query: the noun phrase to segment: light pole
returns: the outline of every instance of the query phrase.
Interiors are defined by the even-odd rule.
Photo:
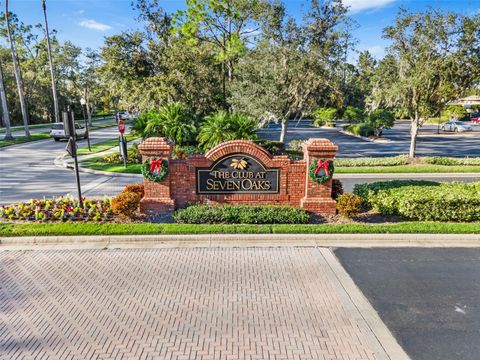
[[[87,121],[85,111],[86,100],[82,97],[80,100],[81,105],[83,114],[85,129],[86,127],[86,131],[88,146],[89,152],[91,152],[91,148],[89,134],[88,122]]]

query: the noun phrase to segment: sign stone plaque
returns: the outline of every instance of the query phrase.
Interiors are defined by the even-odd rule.
[[[228,155],[218,160],[209,168],[196,168],[196,190],[197,194],[264,194],[269,193],[274,194],[279,193],[279,189],[280,169],[267,168],[256,158],[250,155],[242,153]]]

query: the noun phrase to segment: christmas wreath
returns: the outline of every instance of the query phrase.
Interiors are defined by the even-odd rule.
[[[309,176],[311,180],[317,183],[322,184],[332,178],[334,170],[334,165],[332,160],[323,160],[319,159],[312,162],[309,167]]]
[[[169,174],[168,161],[160,158],[154,157],[147,157],[144,161],[142,167],[142,175],[150,181],[156,182],[160,182],[166,178]]]

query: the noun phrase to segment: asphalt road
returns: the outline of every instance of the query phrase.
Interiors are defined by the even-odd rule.
[[[298,122],[290,122],[287,131],[287,142],[292,140],[314,138],[327,138],[339,145],[339,151],[337,155],[344,158],[363,157],[393,156],[408,153],[410,144],[409,121],[397,121],[394,128],[384,132],[384,137],[392,141],[385,143],[370,142],[362,139],[340,133],[341,126],[332,129],[312,127],[310,119]],[[426,124],[421,130],[417,142],[417,156],[452,156],[456,157],[475,156],[480,156],[480,126],[474,127],[475,131],[471,133],[459,134],[442,132],[439,136],[437,132],[437,126]],[[269,140],[279,140],[280,132],[280,125],[271,124],[266,128],[258,130],[259,138]]]
[[[51,127],[42,127],[36,128],[30,127],[30,130],[29,128],[31,134],[35,134],[49,132],[50,128]],[[108,117],[110,118],[93,119],[92,122],[93,125],[100,125],[100,124],[114,121],[114,117]],[[18,127],[14,127],[16,128],[12,131],[12,135],[15,137],[20,136],[24,136],[25,134],[24,130],[22,129],[18,129]],[[0,139],[4,139],[4,132],[3,130],[0,134]],[[77,119],[76,122],[82,124],[83,124],[83,120],[81,120]],[[1,129],[4,130],[4,128]]]
[[[342,248],[336,250],[335,254],[394,335],[399,343],[413,360],[479,360],[480,354],[480,248],[460,248],[438,249],[406,248],[364,249]]]
[[[0,203],[9,203],[28,200],[28,199],[67,195],[72,194],[76,196],[77,192],[74,172],[54,165],[55,158],[65,153],[66,142],[55,142],[50,139],[1,148],[0,149]],[[101,197],[105,195],[115,195],[127,184],[135,181],[130,178],[114,177],[84,173],[80,173],[83,195],[93,197]],[[117,127],[110,127],[91,132],[91,144],[117,136]],[[86,139],[78,142],[79,147],[88,145]]]

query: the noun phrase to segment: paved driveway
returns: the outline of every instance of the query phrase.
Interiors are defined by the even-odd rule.
[[[402,346],[414,360],[478,360],[480,356],[480,248],[426,249],[416,248],[390,249],[352,249],[342,248],[335,252],[350,275],[366,296]]]
[[[0,358],[5,359],[29,358],[42,359],[310,359],[373,359],[376,346],[373,334],[360,325],[361,319],[333,275],[321,251],[315,248],[207,248],[190,249],[166,249],[0,252]]]

